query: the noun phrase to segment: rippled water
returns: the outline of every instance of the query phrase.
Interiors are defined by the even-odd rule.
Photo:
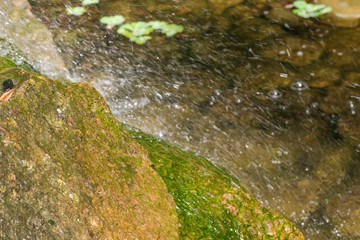
[[[360,202],[359,171],[360,131],[359,127],[360,73],[360,32],[356,29],[342,29],[316,21],[302,20],[284,8],[288,1],[240,0],[236,1],[145,0],[104,0],[98,5],[92,6],[83,17],[66,16],[65,6],[75,6],[80,1],[46,0],[30,0],[30,14],[23,17],[36,16],[49,30],[59,52],[50,54],[52,60],[61,62],[61,72],[57,76],[74,76],[75,81],[82,80],[94,83],[104,96],[120,121],[204,155],[218,164],[224,166],[237,177],[253,196],[257,197],[265,206],[291,219],[309,239],[356,239],[360,237]],[[185,26],[185,31],[171,39],[155,33],[152,40],[140,47],[99,24],[99,16],[121,14],[129,21],[163,20]],[[32,63],[40,71],[51,76],[56,75],[41,57],[31,58],[31,45],[51,46],[47,39],[23,44],[26,60]],[[14,34],[25,21],[17,21],[5,36],[16,46],[19,36]],[[2,6],[0,20],[6,24],[14,24],[14,19],[9,18],[9,10]],[[28,35],[30,39],[38,31],[36,26]],[[24,0],[4,1],[5,5]]]

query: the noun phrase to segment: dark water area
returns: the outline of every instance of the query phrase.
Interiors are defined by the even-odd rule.
[[[93,83],[106,99],[117,118],[123,122],[205,156],[217,164],[223,166],[241,181],[243,186],[265,206],[293,221],[307,239],[360,239],[360,233],[360,66],[360,30],[356,28],[341,28],[318,19],[302,19],[294,15],[285,6],[293,1],[239,0],[102,0],[99,4],[90,6],[87,13],[80,17],[66,15],[65,7],[79,5],[80,1],[46,0],[30,0],[31,13],[47,26],[68,71],[76,79]],[[127,22],[161,20],[184,26],[185,31],[171,38],[155,33],[145,45],[136,45],[99,23],[99,17],[122,14]]]

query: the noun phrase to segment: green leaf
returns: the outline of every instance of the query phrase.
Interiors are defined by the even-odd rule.
[[[299,9],[305,9],[307,6],[308,5],[307,2],[303,1],[296,1],[293,3],[294,7],[295,7]]]
[[[147,35],[154,31],[154,29],[145,22],[140,21],[138,22],[131,23],[133,26],[133,32],[134,36],[142,36]]]
[[[308,7],[310,11],[315,12],[320,10],[326,7],[326,6],[322,4],[320,5],[318,5],[308,4]]]
[[[168,24],[166,28],[163,28],[162,33],[166,34],[167,37],[171,37],[178,33],[183,31],[183,27],[180,25],[172,24]]]
[[[87,10],[83,7],[68,7],[67,9],[66,7],[67,14],[70,15],[80,16],[84,14],[86,11]]]
[[[100,18],[100,23],[105,24],[110,27],[113,27],[117,25],[121,25],[125,20],[125,18],[124,17],[120,15],[115,15],[117,16],[104,16]]]
[[[170,37],[178,33],[183,31],[183,27],[179,25],[173,24],[167,24],[166,22],[160,21],[151,21],[147,23],[145,22],[139,21],[141,22],[133,22],[128,24],[124,24],[119,27],[117,31],[117,33],[122,35],[130,39],[130,41],[134,42],[137,44],[143,44],[148,40],[152,37],[148,35],[155,30],[160,30],[169,37]]]
[[[98,4],[99,2],[99,0],[83,0],[82,3],[82,5],[87,6],[87,5]]]
[[[168,24],[166,22],[162,21],[152,21],[148,22],[149,27],[150,26],[155,30],[161,30],[167,27]]]
[[[308,13],[306,11],[298,9],[294,9],[293,12],[295,14],[299,16],[304,18],[308,18],[310,17]]]
[[[327,7],[325,8],[320,11],[322,13],[320,14],[324,14],[332,12],[332,7]]]
[[[122,25],[118,28],[117,33],[122,35],[130,39],[136,37],[133,34],[133,26],[130,24],[126,24]]]
[[[330,7],[326,7],[326,5],[322,4],[317,5],[313,4],[309,4],[304,1],[295,1],[293,4],[296,9],[293,10],[293,13],[299,16],[304,18],[317,17],[323,15],[332,11],[332,8]]]
[[[138,37],[131,38],[130,41],[135,42],[137,44],[141,45],[145,43],[146,43],[146,41],[151,39],[151,36],[136,36]]]

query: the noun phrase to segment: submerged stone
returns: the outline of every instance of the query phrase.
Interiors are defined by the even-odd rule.
[[[236,74],[236,79],[235,84],[239,87],[245,89],[259,90],[262,89],[270,90],[276,88],[287,87],[300,76],[290,68],[278,63],[264,59],[262,60],[247,60],[247,63],[234,69],[234,71]]]
[[[270,23],[267,21],[263,19],[259,19],[255,18],[257,19],[250,19],[242,22],[230,33],[233,35],[237,37],[239,42],[245,42],[250,43],[254,41],[258,41],[270,36],[275,37],[285,33],[285,32],[279,25]]]
[[[270,38],[267,42],[264,40],[263,44],[257,47],[255,53],[257,53],[263,57],[285,62],[287,62],[297,67],[305,66],[318,59],[322,56],[323,52],[323,48],[317,43],[313,41],[296,37],[290,36],[285,36],[283,37],[279,37],[275,39]]]
[[[347,239],[360,239],[360,225],[358,224],[360,221],[360,209],[358,208],[358,204],[360,201],[360,190],[359,185],[360,181],[358,178],[354,184],[349,185],[345,192],[340,194],[336,194],[329,202],[329,204],[325,211],[326,216],[328,216],[334,220],[332,223],[334,227],[334,231],[339,231],[344,232],[343,237]]]
[[[313,24],[311,20],[305,19],[298,16],[292,13],[292,10],[284,8],[284,5],[280,3],[273,3],[271,4],[272,8],[269,12],[266,12],[265,16],[271,21],[280,24],[286,28],[291,30],[298,29],[302,29],[309,26]]]
[[[318,63],[314,63],[305,67],[300,70],[304,77],[304,79],[306,79],[309,86],[315,88],[323,88],[332,86],[340,81],[341,75],[339,69],[329,66],[325,64]]]
[[[360,32],[356,31],[352,31],[347,29],[342,29],[335,33],[329,34],[325,39],[325,46],[328,52],[326,60],[329,63],[337,67],[341,67],[343,69],[348,71],[351,70],[357,70],[360,63],[358,56],[360,52]]]
[[[239,4],[245,1],[243,0],[210,0],[209,3],[209,9],[216,15],[218,15],[222,13],[228,8]]]
[[[360,21],[360,6],[358,0],[316,0],[316,2],[332,7],[332,12],[326,15],[326,16],[323,20],[323,22],[327,22],[331,24],[335,24],[338,27],[350,27],[350,28],[358,26]]]

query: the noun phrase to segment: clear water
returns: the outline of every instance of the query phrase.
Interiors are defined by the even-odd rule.
[[[283,12],[287,1],[277,1],[270,3],[266,1],[204,1],[121,0],[103,1],[90,9],[83,17],[67,16],[64,10],[66,6],[77,6],[77,1],[53,1],[31,0],[29,5],[18,4],[32,13],[13,19],[8,14],[16,12],[14,7],[9,9],[11,3],[24,1],[16,0],[0,3],[0,19],[2,27],[15,24],[15,28],[5,28],[1,36],[17,46],[21,38],[25,60],[30,62],[40,71],[52,77],[65,77],[93,83],[106,99],[114,113],[120,121],[137,127],[145,131],[203,155],[226,168],[237,177],[248,190],[267,207],[292,220],[308,239],[356,239],[360,237],[359,136],[360,33],[355,29],[340,29],[315,21],[301,20]],[[172,39],[155,33],[152,40],[141,46],[132,43],[101,25],[98,20],[101,15],[123,14],[128,21],[140,21],[161,20],[183,25],[186,30]],[[37,29],[47,27],[53,39],[37,39]],[[33,49],[41,49],[45,46],[58,48],[56,52],[39,51],[51,60],[46,60],[37,51],[31,58]],[[26,23],[30,17],[37,18],[42,24],[30,29]],[[22,35],[13,34],[22,27],[27,31],[28,40],[24,41]],[[284,14],[285,21],[279,19]],[[2,55],[10,54],[3,51]]]

